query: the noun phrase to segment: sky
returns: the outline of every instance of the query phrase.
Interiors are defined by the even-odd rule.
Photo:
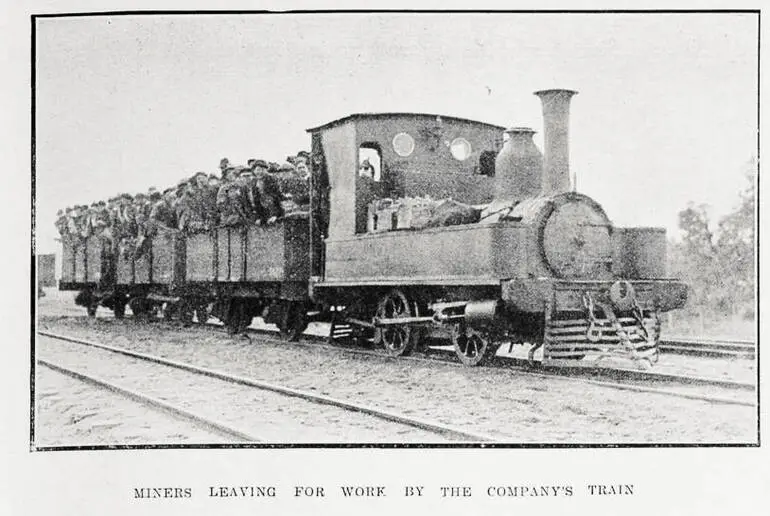
[[[54,222],[57,209],[173,184],[199,170],[214,172],[222,156],[243,164],[250,156],[278,162],[310,145],[305,129],[357,112],[424,112],[458,116],[506,126],[528,126],[538,131],[534,140],[542,148],[541,102],[531,92],[552,87],[579,90],[572,103],[570,133],[571,170],[577,175],[577,189],[601,202],[613,223],[622,226],[663,226],[674,237],[677,233],[677,213],[691,202],[710,205],[714,220],[737,204],[747,163],[757,152],[757,16],[747,14],[252,14],[246,15],[113,16],[38,20],[36,30],[36,152],[37,252],[58,252]]]

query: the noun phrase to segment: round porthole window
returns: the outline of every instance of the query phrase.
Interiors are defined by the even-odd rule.
[[[393,139],[392,145],[395,151],[399,156],[404,157],[411,155],[414,150],[415,146],[415,142],[413,137],[407,133],[401,132],[396,135]]]
[[[471,145],[467,140],[461,137],[458,137],[453,140],[450,145],[450,151],[453,157],[459,161],[463,161],[467,159],[471,154],[472,150]]]

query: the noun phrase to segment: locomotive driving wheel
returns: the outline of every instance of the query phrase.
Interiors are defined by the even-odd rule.
[[[383,345],[387,354],[395,357],[409,354],[415,348],[420,336],[418,328],[406,325],[391,324],[374,329],[374,343]],[[398,290],[393,290],[382,297],[378,304],[375,319],[390,319],[407,318],[417,315],[417,310],[410,307],[410,303],[404,293]]]
[[[467,326],[463,323],[458,323],[453,327],[452,334],[452,340],[455,352],[462,363],[466,366],[478,366],[483,364],[487,359],[495,354],[499,346],[495,345],[492,341],[489,334]]]

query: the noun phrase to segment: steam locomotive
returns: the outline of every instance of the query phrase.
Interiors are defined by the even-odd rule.
[[[287,339],[297,339],[312,319],[331,322],[329,339],[378,346],[391,356],[405,355],[434,337],[450,338],[458,358],[466,365],[480,365],[504,343],[530,344],[529,359],[542,347],[544,364],[579,365],[612,356],[648,363],[657,360],[661,313],[684,306],[688,287],[665,275],[666,238],[663,228],[615,228],[598,202],[571,189],[569,169],[569,106],[574,90],[536,91],[542,102],[544,119],[544,154],[533,142],[531,129],[504,127],[450,116],[409,113],[354,114],[308,130],[311,140],[310,210],[265,226],[223,227],[197,234],[165,233],[156,235],[145,254],[130,259],[115,253],[99,237],[64,244],[61,290],[79,290],[78,300],[93,314],[101,302],[122,318],[127,303],[139,318],[161,306],[185,320],[206,319],[213,312],[233,334],[240,332],[258,316],[276,325]],[[478,220],[429,228],[419,222],[426,198],[451,200],[480,209]]]

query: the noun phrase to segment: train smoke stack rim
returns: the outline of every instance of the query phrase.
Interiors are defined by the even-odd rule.
[[[565,89],[549,89],[533,92],[541,99],[543,111],[544,127],[544,152],[543,183],[542,194],[548,196],[570,191],[569,152],[569,110],[571,98],[579,92]]]

